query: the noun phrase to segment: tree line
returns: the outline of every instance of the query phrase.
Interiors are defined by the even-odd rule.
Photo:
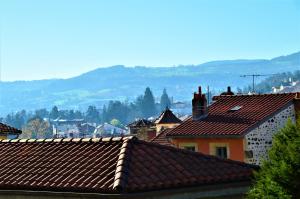
[[[0,118],[0,122],[8,124],[19,129],[25,128],[28,123],[37,120],[41,121],[45,119],[49,121],[57,119],[64,119],[68,120],[77,119],[84,119],[86,122],[99,124],[101,123],[110,122],[115,119],[119,120],[122,124],[126,125],[137,118],[147,118],[152,117],[157,115],[167,107],[171,107],[171,101],[167,93],[166,89],[164,89],[160,99],[159,103],[156,103],[153,93],[149,87],[147,87],[144,93],[136,98],[132,103],[127,101],[123,102],[115,100],[116,101],[110,101],[100,109],[93,105],[88,106],[87,111],[73,110],[66,110],[60,109],[55,105],[50,111],[44,108],[29,112],[25,110],[22,110],[15,113],[9,113],[5,118]]]

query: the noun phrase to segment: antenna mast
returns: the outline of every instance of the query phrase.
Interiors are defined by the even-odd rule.
[[[263,76],[267,76],[272,75],[274,74],[248,74],[246,75],[242,75],[239,77],[252,77],[252,93],[255,93],[255,78]]]

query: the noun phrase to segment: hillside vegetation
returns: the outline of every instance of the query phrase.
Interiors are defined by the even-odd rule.
[[[148,85],[156,97],[161,95],[163,89],[166,88],[170,96],[177,100],[190,100],[194,92],[200,84],[205,87],[209,85],[212,90],[216,92],[223,91],[229,84],[235,89],[238,87],[242,88],[252,83],[250,78],[243,78],[239,75],[256,73],[259,74],[269,74],[280,73],[290,71],[300,70],[300,52],[289,55],[277,57],[270,60],[263,59],[253,60],[235,60],[215,61],[197,65],[182,65],[174,67],[145,67],[141,66],[131,67],[126,67],[121,65],[104,68],[100,68],[86,73],[79,76],[67,79],[56,79],[33,81],[26,81],[4,82],[0,82],[0,116],[20,109],[32,110],[40,108],[50,108],[55,105],[65,109],[84,109],[90,105],[95,105],[99,107],[111,100],[134,100]]]

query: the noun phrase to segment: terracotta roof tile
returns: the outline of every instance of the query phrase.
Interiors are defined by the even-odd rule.
[[[153,138],[150,142],[157,143],[162,145],[171,146],[175,146],[166,138],[166,134],[172,130],[173,129],[165,129],[161,131],[161,133],[160,131],[158,135]]]
[[[296,93],[286,93],[284,94],[275,94],[253,95],[218,96],[216,101],[210,106],[208,116],[200,120],[194,120],[191,118],[187,120],[166,134],[169,136],[211,136],[242,135],[250,129],[278,111],[290,104],[296,96]],[[234,109],[238,109],[235,112]]]
[[[21,134],[22,132],[22,131],[8,125],[1,123],[0,124],[0,134],[5,134],[9,133],[16,134]]]
[[[0,190],[7,190],[57,191],[71,192],[108,193],[125,193],[149,191],[180,187],[201,186],[201,185],[236,182],[250,182],[253,170],[257,167],[243,163],[229,160],[224,160],[194,152],[161,145],[138,140],[134,138],[110,138],[106,139],[79,139],[44,140],[34,141],[32,140],[0,141]]]
[[[166,110],[162,112],[160,116],[156,119],[155,123],[158,124],[174,123],[181,123],[182,121],[175,116],[172,111],[168,108],[166,108]]]
[[[129,127],[150,127],[155,125],[152,121],[145,119],[139,119],[127,125]]]

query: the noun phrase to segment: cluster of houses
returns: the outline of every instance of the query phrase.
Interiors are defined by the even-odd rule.
[[[127,134],[127,130],[122,128],[117,127],[110,124],[106,123],[99,125],[95,123],[89,123],[84,121],[84,119],[76,119],[70,120],[60,119],[56,119],[51,121],[53,132],[53,137],[56,138],[87,138],[108,137],[112,137],[123,136]]]
[[[289,78],[287,82],[282,83],[279,87],[272,87],[272,93],[281,93],[300,92],[300,81],[295,81],[291,78]]]
[[[11,136],[21,134],[18,130],[3,124],[0,125],[0,154],[2,158],[0,164],[0,198],[43,198],[147,198],[213,198],[217,199],[226,198],[243,198],[253,182],[253,172],[259,169],[262,159],[267,158],[267,153],[272,145],[272,137],[285,125],[288,120],[296,121],[299,116],[300,106],[300,93],[255,94],[247,95],[235,95],[230,88],[219,96],[215,96],[212,103],[208,104],[206,96],[199,87],[198,92],[194,93],[192,104],[192,115],[184,118],[179,118],[167,107],[155,121],[143,119],[135,121],[128,125],[130,136],[116,137],[112,136],[126,132],[111,130],[111,136],[103,134],[105,128],[110,128],[106,125],[98,127],[86,124],[71,122],[66,125],[86,129],[86,132],[96,132],[97,136],[89,137],[85,134],[81,134],[82,138],[73,138],[76,132],[71,132],[67,135],[60,136],[60,132],[67,130],[56,128],[57,139],[6,139]]]

